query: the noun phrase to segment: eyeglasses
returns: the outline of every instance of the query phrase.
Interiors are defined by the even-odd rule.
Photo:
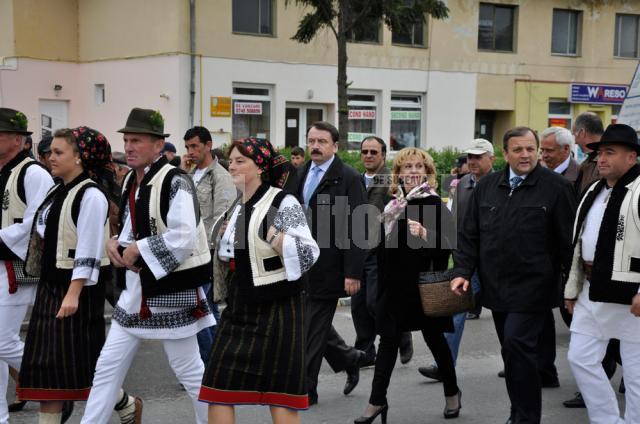
[[[362,151],[361,149],[361,154],[364,155],[369,155],[375,156],[379,154],[379,151],[375,150],[373,150],[363,149]]]

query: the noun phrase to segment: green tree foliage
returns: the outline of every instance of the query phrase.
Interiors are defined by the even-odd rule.
[[[351,32],[357,32],[375,23],[382,21],[394,32],[402,34],[408,34],[414,24],[426,21],[426,16],[430,15],[437,19],[445,19],[448,15],[448,8],[442,0],[285,0],[286,5],[292,3],[304,7],[307,12],[299,23],[297,31],[292,38],[301,43],[308,43],[323,30],[330,30],[336,38],[338,54],[338,76],[337,80],[338,96],[338,127],[340,134],[340,149],[345,149],[347,145],[348,129],[348,105],[347,89],[351,83],[347,81],[347,34]]]

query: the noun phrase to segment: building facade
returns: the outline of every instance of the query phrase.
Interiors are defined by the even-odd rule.
[[[118,151],[123,147],[119,130],[132,106],[157,109],[164,115],[170,138],[180,149],[182,136],[192,123],[211,129],[216,145],[249,135],[267,137],[280,146],[304,145],[306,126],[319,119],[337,122],[337,48],[333,33],[323,30],[310,44],[300,44],[291,39],[306,11],[282,0],[195,0],[191,10],[190,0],[0,0],[0,105],[24,110],[37,134],[45,134],[63,126],[90,125],[104,132]],[[597,112],[606,124],[613,121],[640,57],[640,3],[635,1],[600,2],[592,0],[491,0],[448,0],[449,19],[431,20],[414,27],[410,35],[393,34],[383,24],[372,22],[370,30],[351,35],[348,51],[350,141],[358,142],[367,134],[377,134],[387,141],[391,150],[407,146],[463,148],[474,137],[484,137],[498,143],[507,127],[524,124],[540,131],[550,125],[570,126],[575,116],[586,110]]]

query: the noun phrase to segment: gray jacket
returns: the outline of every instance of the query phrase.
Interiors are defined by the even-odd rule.
[[[201,215],[205,228],[210,248],[213,248],[211,232],[214,224],[219,217],[225,213],[237,196],[237,191],[227,170],[222,167],[216,160],[214,160],[196,186],[197,196],[200,206]],[[195,173],[195,169],[188,174],[192,177]]]

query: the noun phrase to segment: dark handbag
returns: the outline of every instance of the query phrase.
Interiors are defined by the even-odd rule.
[[[472,290],[468,290],[461,295],[458,295],[451,290],[450,283],[452,276],[452,270],[447,271],[433,272],[420,272],[418,283],[421,301],[424,314],[429,317],[447,317],[471,310],[474,306],[474,299]]]

